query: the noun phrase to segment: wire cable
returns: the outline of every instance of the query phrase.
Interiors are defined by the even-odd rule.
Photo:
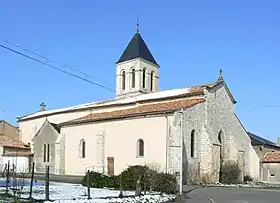
[[[86,73],[75,69],[67,65],[60,63],[58,63],[58,62],[44,56],[35,52],[30,50],[31,49],[27,49],[21,46],[20,45],[7,40],[4,40],[5,43],[16,47],[25,51],[29,53],[39,57],[47,61],[58,65],[64,67],[68,69],[76,72],[86,77],[88,77],[95,80],[96,79],[98,78],[92,76],[92,75]]]
[[[27,55],[21,52],[17,51],[2,44],[0,44],[0,47],[7,50],[24,57],[39,63],[43,65],[47,66],[61,72],[71,76],[82,80],[89,83],[100,87],[107,90],[114,92],[112,89],[107,87],[103,85],[90,80],[76,75],[72,73],[66,71],[62,69],[56,67],[52,65],[46,63],[40,60],[33,57]]]

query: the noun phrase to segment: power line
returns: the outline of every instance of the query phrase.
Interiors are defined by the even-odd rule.
[[[27,55],[21,52],[17,51],[2,44],[0,44],[0,47],[7,50],[24,57],[39,63],[43,65],[47,66],[61,72],[76,78],[80,79],[84,81],[100,87],[113,92],[113,90],[101,84],[94,82],[90,80],[76,75],[72,73],[66,71],[62,69],[56,67],[40,60],[33,57]]]
[[[58,62],[44,56],[40,54],[30,50],[31,49],[27,49],[21,46],[20,45],[7,40],[4,40],[4,42],[11,45],[21,49],[29,53],[39,57],[47,61],[58,65],[64,67],[68,69],[76,72],[92,79],[97,79],[97,78],[92,76],[92,75],[86,73],[75,69],[67,65],[60,63],[58,63]]]
[[[236,108],[241,110],[246,109],[250,109],[248,108],[252,109],[267,108],[275,108],[280,107],[280,104],[276,104],[274,105],[270,105],[256,106],[246,107],[238,108]]]

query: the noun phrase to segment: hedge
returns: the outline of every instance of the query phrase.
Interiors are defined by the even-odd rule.
[[[90,172],[90,187],[97,188],[105,188],[120,189],[120,178],[121,180],[123,190],[130,190],[135,191],[137,182],[139,179],[141,184],[141,191],[145,191],[147,190],[160,192],[170,194],[176,193],[177,183],[176,177],[174,175],[166,173],[160,173],[151,169],[146,166],[135,165],[129,167],[125,170],[118,176],[108,176],[100,173],[94,172]],[[87,175],[85,175],[82,184],[87,187]]]

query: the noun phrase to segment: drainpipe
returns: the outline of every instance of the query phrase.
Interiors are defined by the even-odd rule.
[[[165,112],[164,114],[166,122],[166,153],[165,157],[166,155],[165,171],[167,174],[168,170],[168,159],[169,145],[169,130],[168,121],[168,117]]]
[[[183,193],[183,172],[184,154],[183,152],[184,138],[183,134],[184,130],[183,132],[184,122],[183,124],[184,118],[184,112],[182,108],[180,112],[179,110],[180,116],[180,137],[181,141],[180,143],[181,155],[180,172],[180,195],[184,194]]]

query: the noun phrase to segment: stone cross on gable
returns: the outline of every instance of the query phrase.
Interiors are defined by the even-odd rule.
[[[44,102],[43,101],[40,105],[41,109],[40,111],[45,111],[45,108],[46,106]]]

